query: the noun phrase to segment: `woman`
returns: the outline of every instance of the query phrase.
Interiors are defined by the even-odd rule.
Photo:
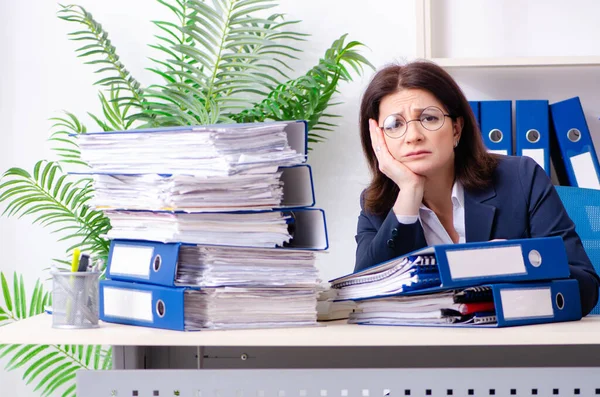
[[[575,229],[546,173],[531,158],[493,155],[486,151],[469,104],[461,90],[451,76],[438,66],[428,62],[415,62],[402,66],[388,66],[377,73],[363,95],[360,113],[360,128],[363,150],[373,175],[371,183],[361,195],[361,211],[358,221],[357,234],[356,271],[430,245],[562,235],[568,256],[571,274],[579,283],[583,315],[587,315],[597,303],[600,280],[583,248]]]

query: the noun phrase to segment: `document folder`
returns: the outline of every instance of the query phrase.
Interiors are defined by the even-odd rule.
[[[317,293],[314,288],[209,288],[203,289],[177,288],[109,280],[101,280],[100,285],[100,319],[107,322],[183,331],[195,331],[206,329],[266,328],[296,326],[315,326],[317,317],[316,306]]]
[[[543,168],[547,175],[551,175],[550,156],[550,139],[549,110],[548,101],[544,100],[516,100],[516,154],[519,156],[527,156],[533,159]]]
[[[226,124],[168,127],[119,131],[93,132],[75,135],[83,160],[96,172],[150,174],[186,174],[208,176],[225,176],[246,173],[274,172],[280,167],[305,163],[307,159],[308,127],[306,121],[283,121],[243,124]]]
[[[480,115],[481,131],[485,146],[487,147],[489,152],[498,154],[509,155],[513,155],[512,136],[512,103],[508,100],[500,100],[496,101],[480,101]]]
[[[166,243],[180,242],[191,244],[201,244],[227,246],[262,247],[286,247],[292,244],[296,248],[328,249],[328,242],[325,212],[318,208],[300,208],[289,210],[206,213],[157,212],[147,211],[107,211],[106,215],[110,219],[112,227],[105,236],[112,240],[116,239],[158,241]]]
[[[315,259],[314,252],[322,248],[294,248],[294,242],[287,248],[258,248],[211,246],[200,246],[177,243],[166,243],[130,240],[113,240],[110,244],[106,274],[110,279],[153,284],[167,286],[206,286],[239,285],[253,281],[263,285],[278,274],[277,280],[272,280],[273,284],[284,284],[288,279],[291,284],[316,282],[314,263]],[[193,272],[201,276],[204,271],[205,275],[218,273],[210,268],[216,268],[220,266],[235,267],[238,280],[233,277],[229,280],[216,284],[208,278],[195,282],[176,281],[186,279],[185,274]],[[243,275],[244,272],[261,271],[266,272],[270,265],[272,270],[267,274]],[[189,256],[186,261],[186,255],[190,255],[197,266],[192,266]],[[232,259],[233,254],[240,256],[238,260]],[[321,247],[327,245],[324,240]],[[282,274],[287,270],[290,274]]]
[[[240,130],[260,126],[264,126],[284,124],[285,126],[284,130],[287,136],[288,142],[291,148],[299,153],[308,154],[308,123],[304,120],[293,120],[291,121],[280,121],[266,122],[246,123],[220,124],[185,126],[162,127],[156,128],[137,129],[121,131],[112,131],[90,132],[86,133],[86,136],[101,135],[129,134],[156,133],[166,133],[199,132],[212,129],[225,130]],[[72,136],[81,137],[81,134],[71,134]]]
[[[295,166],[281,167],[274,173],[258,173],[208,177],[204,176],[161,174],[117,174],[102,172],[87,173],[79,172],[70,174],[87,176],[94,179],[94,196],[90,201],[91,207],[101,210],[140,210],[196,212],[256,211],[275,209],[291,209],[315,206],[315,199],[312,169],[307,163]]]
[[[502,327],[581,320],[582,315],[579,288],[577,280],[568,279],[543,282],[509,283],[503,284],[489,284],[450,291],[424,294],[422,292],[393,297],[361,300],[357,302],[357,310],[351,314],[349,322],[353,323],[375,325],[408,325],[484,327]]]
[[[573,97],[550,105],[555,135],[560,151],[560,157],[556,159],[555,164],[562,160],[569,182],[572,186],[593,189],[600,189],[600,168],[597,156],[579,97]]]
[[[427,247],[360,271],[331,281],[332,288],[340,288],[338,296],[342,299],[357,299],[393,295],[408,291],[422,290],[430,288],[445,289],[501,282],[516,282],[568,278],[570,273],[566,251],[561,236],[537,238],[441,245]]]

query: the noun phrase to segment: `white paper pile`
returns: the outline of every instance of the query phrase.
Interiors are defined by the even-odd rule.
[[[249,174],[240,174],[228,176],[214,176],[164,175],[151,174],[147,175],[118,175],[94,174],[94,195],[89,204],[97,209],[125,209],[163,211],[205,212],[232,211],[243,209],[252,209],[259,210],[270,209],[280,206],[283,196],[283,183],[280,179],[282,172],[278,171],[273,173]]]
[[[278,167],[296,165],[304,161],[305,155],[294,150],[289,146],[286,133],[284,132],[285,124],[257,124],[251,126],[229,129],[225,127],[191,127],[187,130],[178,130],[143,132],[130,131],[124,132],[89,134],[79,134],[77,138],[82,157],[95,172],[107,172],[119,174],[182,174],[200,176],[225,176],[255,170],[266,172],[274,172]]]
[[[181,246],[180,251],[176,280],[176,285],[208,287],[225,286],[289,287],[307,287],[314,290],[318,282],[318,276],[315,264],[315,253],[312,251],[271,248],[273,249],[225,247],[187,246]]]
[[[282,246],[292,238],[288,230],[288,223],[292,218],[279,211],[250,213],[177,213],[134,211],[106,211],[105,213],[110,220],[112,227],[105,237],[112,239],[123,239],[146,240],[162,242],[179,242],[195,244],[216,245],[228,245],[250,247],[269,247]]]
[[[198,290],[187,290],[185,296],[185,330],[216,329],[233,329],[307,326],[316,324],[316,289],[302,288],[239,288],[226,287],[222,288]]]

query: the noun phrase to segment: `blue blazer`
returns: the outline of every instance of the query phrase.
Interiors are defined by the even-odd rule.
[[[600,279],[594,269],[575,230],[575,225],[569,217],[558,195],[546,173],[535,161],[528,157],[501,156],[493,177],[493,182],[485,190],[471,191],[465,189],[464,193],[466,242],[487,241],[493,239],[516,239],[549,236],[562,236],[570,265],[571,278],[577,279],[579,283],[583,315],[587,315],[597,303],[600,283]],[[358,219],[356,239],[357,244],[355,270],[357,271],[427,246],[422,226],[419,221],[412,224],[400,224],[391,209],[384,217],[365,212],[363,197],[361,193],[361,212]]]

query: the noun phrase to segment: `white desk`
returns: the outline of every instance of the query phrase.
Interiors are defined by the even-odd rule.
[[[588,317],[580,321],[505,328],[396,327],[350,325],[342,321],[320,323],[319,327],[187,332],[182,332],[104,323],[98,329],[80,330],[51,329],[51,316],[44,314],[0,328],[0,343],[16,344],[98,344],[114,346],[116,369],[163,368],[338,368],[375,367],[379,368],[468,367],[504,367],[517,365],[523,367],[600,367],[600,316]]]
[[[387,346],[405,347],[416,346],[521,346],[544,345],[600,345],[600,316],[587,317],[580,321],[504,328],[487,328],[483,329],[439,327],[399,327],[351,325],[343,321],[323,322],[317,327],[241,330],[228,330],[189,332],[171,331],[149,328],[105,323],[101,322],[100,328],[84,330],[67,330],[51,328],[51,315],[43,314],[5,326],[0,327],[0,343],[13,344],[94,344],[128,346],[222,346],[237,347],[241,346],[270,347],[330,347]]]

